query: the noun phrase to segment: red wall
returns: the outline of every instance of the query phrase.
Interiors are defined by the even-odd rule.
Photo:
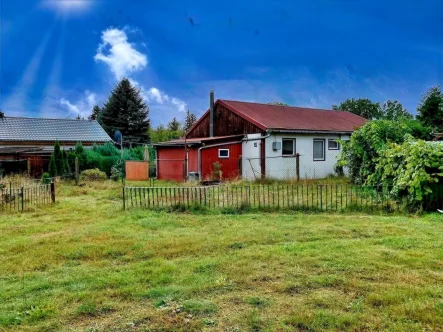
[[[184,147],[157,147],[157,175],[158,179],[167,180],[184,181]]]
[[[225,144],[227,145],[213,147],[201,150],[202,168],[202,180],[211,179],[211,175],[214,169],[213,164],[218,161],[221,165],[222,179],[233,179],[239,176],[239,160],[241,157],[242,151],[242,147],[241,143],[235,143],[233,144]],[[218,149],[230,149],[229,158],[218,158]]]
[[[198,148],[189,148],[188,151],[188,171],[191,172],[198,172]]]

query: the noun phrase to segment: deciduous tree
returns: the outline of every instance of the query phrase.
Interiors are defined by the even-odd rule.
[[[338,105],[334,105],[331,107],[335,110],[347,111],[363,117],[370,120],[377,119],[381,118],[382,111],[379,103],[377,102],[375,103],[368,99],[357,99],[351,98],[353,99],[348,99]]]

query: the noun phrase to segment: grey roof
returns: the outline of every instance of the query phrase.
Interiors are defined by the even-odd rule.
[[[103,142],[110,141],[110,138],[98,122],[93,120],[59,119],[36,118],[14,117],[5,117],[0,119],[0,141],[56,141],[56,140],[68,142]]]

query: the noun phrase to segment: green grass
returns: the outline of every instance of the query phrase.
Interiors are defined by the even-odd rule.
[[[179,214],[141,210],[121,211],[120,184],[100,183],[81,187],[62,185],[58,187],[57,205],[25,213],[0,216],[0,330],[128,330],[132,329],[195,330],[208,329],[234,331],[245,330],[319,331],[328,330],[440,330],[443,325],[443,310],[442,215],[432,214],[421,216],[375,216],[360,214],[245,213],[241,214],[189,213]]]

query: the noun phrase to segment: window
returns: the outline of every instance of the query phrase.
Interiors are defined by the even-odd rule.
[[[338,140],[334,139],[328,139],[328,150],[339,150],[340,148]]]
[[[295,139],[283,139],[282,142],[282,155],[285,156],[294,156],[295,154],[295,148],[296,146],[295,141],[296,143]]]
[[[316,161],[324,161],[325,159],[325,139],[314,139],[313,142],[313,160]]]
[[[219,158],[229,158],[229,149],[219,149],[218,152]]]

